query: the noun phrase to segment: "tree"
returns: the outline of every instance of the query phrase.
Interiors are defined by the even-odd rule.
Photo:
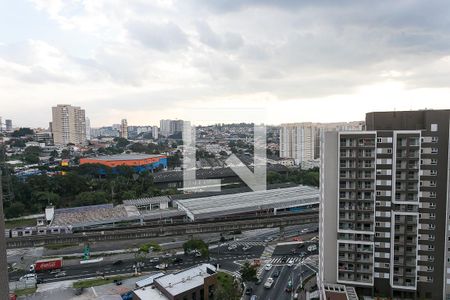
[[[25,209],[25,205],[21,202],[15,202],[5,209],[5,214],[7,218],[14,218],[19,216],[22,215]]]
[[[39,156],[41,152],[41,151],[40,147],[34,146],[30,146],[26,148],[25,148],[23,156],[23,158],[26,163],[33,164],[39,163]]]
[[[120,137],[116,138],[114,138],[114,140],[116,143],[116,147],[122,149],[123,149],[130,143],[127,139]]]
[[[257,271],[256,267],[252,265],[248,262],[245,262],[242,266],[240,270],[241,277],[244,282],[256,282],[257,280]]]
[[[13,137],[22,137],[28,135],[33,135],[34,133],[34,131],[32,129],[24,127],[14,131],[12,134]]]
[[[83,192],[76,196],[75,202],[74,204],[78,206],[94,205],[107,203],[107,194],[104,192]]]
[[[195,239],[191,239],[183,244],[183,247],[184,251],[186,254],[190,252],[190,251],[197,250],[201,252],[202,257],[206,257],[210,255],[209,254],[208,246],[203,240]]]

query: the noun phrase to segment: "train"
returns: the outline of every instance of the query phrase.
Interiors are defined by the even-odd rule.
[[[5,237],[8,238],[22,237],[31,236],[48,235],[55,234],[72,234],[73,232],[72,226],[50,226],[46,227],[38,226],[40,227],[37,226],[33,227],[18,228],[10,229],[5,229]]]

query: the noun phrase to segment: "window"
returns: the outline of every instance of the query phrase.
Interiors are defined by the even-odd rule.
[[[437,165],[437,159],[431,159],[431,165]]]
[[[430,191],[430,198],[436,198],[436,192],[432,191],[431,193]],[[435,207],[435,203],[431,203],[430,204],[431,207],[431,204],[434,204]]]
[[[434,132],[438,131],[438,124],[431,124],[431,131]]]
[[[433,136],[431,140],[432,143],[437,143],[438,141],[438,137],[434,136]]]
[[[433,154],[437,154],[438,152],[438,148],[431,148],[431,153]]]

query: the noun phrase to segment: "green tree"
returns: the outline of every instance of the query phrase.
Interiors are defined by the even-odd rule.
[[[256,267],[252,265],[248,262],[245,262],[242,266],[240,270],[241,277],[244,282],[256,282],[257,280],[257,271]]]
[[[114,140],[116,143],[116,147],[122,149],[123,149],[130,143],[127,139],[120,137],[116,138],[114,138]]]
[[[183,244],[183,247],[184,251],[186,254],[191,251],[196,250],[200,251],[202,257],[208,257],[209,255],[208,245],[202,240],[198,239],[191,239]]]
[[[108,202],[107,199],[107,194],[104,192],[83,192],[76,196],[75,203],[73,203],[77,206],[83,206],[90,205],[103,204]]]
[[[34,133],[34,131],[32,129],[24,127],[14,131],[12,134],[13,137],[21,137],[29,135],[33,135]]]
[[[23,158],[26,163],[33,164],[39,163],[39,156],[41,152],[41,151],[40,147],[34,146],[30,146],[24,149]]]
[[[70,151],[67,149],[63,149],[61,153],[61,159],[69,159],[70,157]]]
[[[5,209],[5,214],[6,218],[13,218],[21,216],[24,213],[25,209],[25,205],[21,202],[15,202]]]

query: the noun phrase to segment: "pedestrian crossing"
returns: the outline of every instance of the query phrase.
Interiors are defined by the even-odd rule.
[[[235,242],[230,242],[229,245],[235,245],[239,247],[242,246],[242,247],[247,246],[263,246],[266,244],[262,241],[233,241]]]
[[[290,261],[292,260],[294,264],[300,263],[302,259],[299,257],[286,257],[283,262],[283,257],[274,257],[268,262],[274,265],[281,264],[286,264]]]

